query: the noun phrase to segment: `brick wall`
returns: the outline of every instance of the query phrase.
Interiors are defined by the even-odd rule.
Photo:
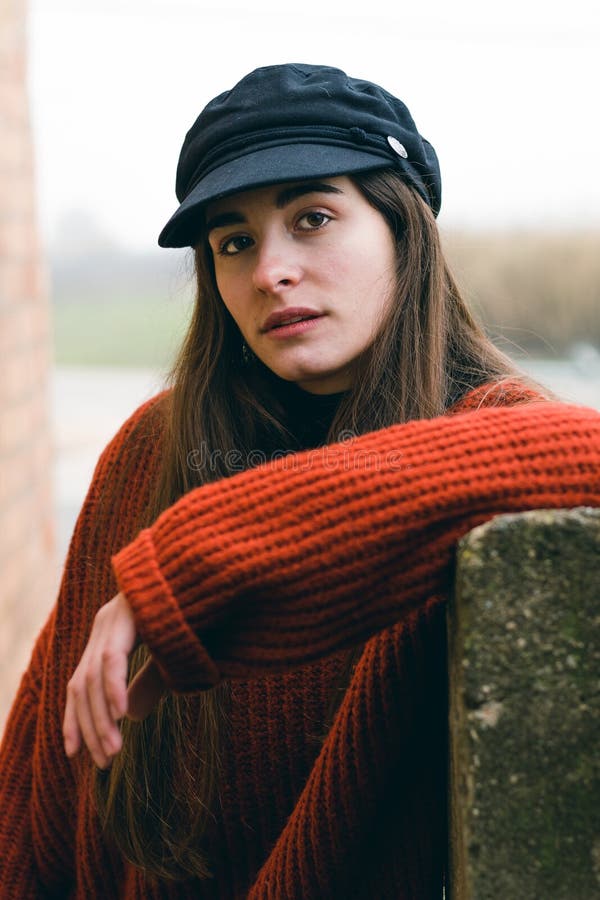
[[[48,390],[50,353],[48,297],[36,226],[31,140],[26,79],[26,3],[22,0],[1,0],[0,11],[0,730],[31,649],[32,643],[52,604],[55,581],[51,483],[51,453]]]

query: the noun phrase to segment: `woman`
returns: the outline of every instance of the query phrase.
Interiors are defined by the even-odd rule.
[[[321,66],[285,65],[256,70],[205,108],[185,139],[176,176],[180,206],[160,236],[161,245],[194,247],[198,286],[196,308],[168,391],[145,404],[126,423],[101,457],[76,527],[56,608],[39,638],[5,732],[1,774],[0,868],[3,897],[422,898],[441,897],[446,855],[446,680],[444,607],[457,537],[496,513],[542,506],[600,505],[597,413],[548,402],[522,382],[472,321],[442,257],[435,220],[441,202],[438,159],[401,102],[376,86]]]

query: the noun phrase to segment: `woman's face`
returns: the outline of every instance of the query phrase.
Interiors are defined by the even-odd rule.
[[[394,290],[396,256],[392,235],[382,215],[372,207],[347,176],[275,185],[244,192],[212,203],[207,208],[208,237],[213,256],[217,285],[221,298],[237,324],[248,346],[276,375],[314,393],[323,394],[347,390],[354,381],[357,357],[370,345]]]

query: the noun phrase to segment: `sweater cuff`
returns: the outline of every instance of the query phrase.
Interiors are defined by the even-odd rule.
[[[136,539],[111,558],[119,590],[124,594],[131,607],[141,641],[147,645],[162,675],[170,689],[177,692],[187,692],[205,690],[219,683],[221,679],[217,668],[203,645],[187,623],[171,591],[160,570],[150,528],[140,532]]]

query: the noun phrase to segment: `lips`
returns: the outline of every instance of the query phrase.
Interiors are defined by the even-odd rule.
[[[313,309],[307,308],[289,308],[287,309],[278,311],[271,314],[265,322],[262,328],[262,332],[267,332],[280,327],[302,321],[321,317],[323,314]]]

